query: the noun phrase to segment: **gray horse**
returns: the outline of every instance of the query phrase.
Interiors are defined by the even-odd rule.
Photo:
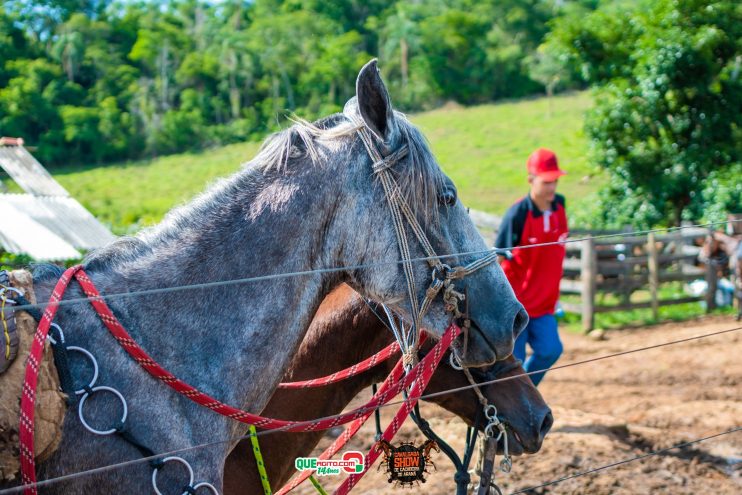
[[[370,158],[358,136],[359,124],[371,132],[385,156],[406,144],[410,153],[393,167],[394,176],[438,254],[483,252],[487,248],[457,197],[453,183],[442,173],[420,132],[392,107],[374,60],[359,72],[356,95],[341,113],[312,124],[301,122],[269,138],[257,156],[236,174],[216,184],[188,204],[171,211],[160,224],[93,253],[85,261],[86,270],[102,294],[132,293],[130,297],[109,300],[112,310],[138,343],[176,376],[224,402],[258,414],[265,406],[325,295],[345,281],[361,294],[410,316],[406,283],[391,215],[382,187],[375,179]],[[128,401],[128,427],[131,434],[157,454],[210,442],[221,443],[181,454],[193,467],[196,481],[211,482],[220,490],[224,459],[247,426],[222,417],[178,395],[148,375],[119,347],[87,303],[62,305],[55,320],[63,327],[68,343],[91,350],[101,364],[99,384],[117,388]],[[457,288],[468,291],[472,329],[463,365],[484,366],[511,355],[513,339],[528,320],[497,263],[469,275]],[[83,429],[74,409],[65,417],[63,442],[53,457],[38,467],[39,481],[141,458],[137,450],[118,436],[96,436]],[[41,493],[151,493],[152,469],[144,462],[41,486]],[[94,394],[85,404],[85,417],[95,428],[108,429],[121,418],[121,405],[111,393]],[[137,291],[293,272],[306,272],[329,267],[355,267],[245,283],[136,296]],[[170,493],[182,493],[188,473],[172,462],[158,474],[158,484]],[[440,336],[451,318],[439,296],[422,322],[434,336]],[[60,271],[47,267],[35,271],[35,288],[39,301],[47,301]],[[426,262],[414,263],[414,276],[420,301],[432,277]],[[89,364],[75,357],[72,373],[80,383],[90,378]],[[412,257],[426,255],[407,229]],[[64,299],[84,297],[74,281]],[[448,262],[469,263],[477,258],[470,254]]]

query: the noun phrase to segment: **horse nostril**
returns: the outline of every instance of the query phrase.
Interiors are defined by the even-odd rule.
[[[529,317],[525,309],[521,306],[514,319],[513,324],[513,335],[516,339],[521,332],[525,328],[529,321]]]
[[[552,413],[549,411],[545,416],[542,422],[540,432],[540,436],[542,440],[546,435],[549,431],[553,424],[554,419]]]

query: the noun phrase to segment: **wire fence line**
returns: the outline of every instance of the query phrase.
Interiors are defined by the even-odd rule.
[[[272,430],[257,431],[254,435],[250,433],[243,435],[182,448],[150,456],[135,459],[40,481],[36,483],[37,488],[96,474],[101,474],[118,469],[152,461],[165,457],[183,454],[193,451],[248,439],[253,436],[262,437],[275,433],[284,432],[285,427]],[[720,335],[742,330],[742,326],[723,330],[629,350],[588,359],[550,368],[549,372],[590,363],[620,356]],[[359,410],[365,413],[370,413],[377,409],[396,406],[413,400],[428,399],[443,395],[472,389],[476,386],[485,386],[518,378],[547,370],[536,370],[529,372],[495,379],[473,385],[469,385],[429,394],[425,394],[389,402],[375,407],[360,408]],[[0,491],[0,495],[8,495],[22,492],[25,487],[21,486]],[[331,419],[340,415],[331,415],[320,419]],[[630,461],[621,461],[613,464],[617,465]],[[552,483],[570,479],[566,477]],[[595,470],[606,469],[602,467]]]
[[[579,472],[538,485],[512,492],[508,495],[517,495],[560,483],[572,479],[609,469],[632,462],[663,454],[669,451],[682,448],[726,435],[742,431],[742,426],[738,426],[727,430],[703,437],[681,443],[665,448],[653,451],[629,458]]]
[[[489,249],[415,258],[408,260],[383,261],[364,264],[316,269],[264,275],[237,279],[206,282],[126,292],[109,293],[93,299],[100,300],[114,300],[190,290],[206,289],[224,286],[230,286],[295,277],[327,274],[381,267],[401,265],[406,262],[424,262],[434,260],[442,260],[467,256],[482,256],[494,253],[503,253],[518,250],[582,242],[588,239],[597,240],[609,238],[634,236],[660,232],[672,232],[695,228],[703,228],[742,222],[742,218],[724,221],[636,231],[605,234],[596,236],[585,236],[571,239],[512,247],[507,249],[489,248]],[[43,310],[51,304],[63,306],[87,302],[91,299],[85,297],[66,299],[53,304],[49,302],[15,306],[15,309],[23,310],[32,308]]]

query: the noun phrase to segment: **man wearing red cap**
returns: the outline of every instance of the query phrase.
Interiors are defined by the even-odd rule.
[[[514,354],[516,358],[523,360],[526,371],[545,370],[554,364],[562,353],[562,344],[559,337],[554,310],[559,297],[559,287],[565,250],[564,245],[556,242],[566,239],[568,231],[564,197],[556,193],[558,178],[566,173],[559,168],[556,155],[548,149],[540,148],[532,153],[527,161],[528,180],[530,187],[529,194],[511,206],[505,215],[499,229],[495,247],[509,250],[501,265],[518,299],[524,306],[530,317],[529,323],[516,340]],[[529,375],[535,385],[539,384],[546,372]],[[532,348],[532,355],[525,361],[526,343]],[[545,243],[557,243],[534,247],[527,246]]]

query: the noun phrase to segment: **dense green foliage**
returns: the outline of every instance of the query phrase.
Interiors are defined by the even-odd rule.
[[[549,48],[560,55],[565,66],[596,88],[596,107],[589,113],[585,126],[594,163],[609,172],[610,178],[597,209],[596,223],[615,226],[677,225],[682,219],[723,219],[724,211],[740,209],[742,142],[742,4],[735,0],[659,0],[649,4],[616,2],[587,15],[566,16],[558,20],[548,42]]]
[[[543,79],[528,67],[547,30],[547,22],[561,12],[552,0],[430,0],[417,2],[370,0],[360,2],[353,0],[228,0],[220,2],[181,0],[167,2],[91,0],[11,0],[0,6],[0,134],[24,137],[44,164],[103,162],[163,154],[240,141],[260,136],[277,127],[289,112],[310,118],[336,111],[353,95],[356,72],[371,56],[378,56],[398,106],[406,111],[427,109],[449,100],[467,104],[543,92]]]
[[[401,1],[237,0],[179,0],[167,2],[144,0],[8,0],[0,8],[0,135],[23,136],[44,165],[107,163],[196,150],[210,146],[260,140],[293,113],[309,119],[337,111],[353,93],[356,70],[372,56],[378,57],[396,106],[407,111],[425,111],[449,101],[476,104],[568,88],[594,87],[595,103],[584,124],[590,147],[579,163],[607,171],[604,190],[577,212],[580,223],[601,226],[676,224],[683,218],[718,220],[726,211],[739,209],[742,146],[742,4],[734,0],[438,0]],[[475,151],[466,161],[473,174],[483,174],[471,192],[473,205],[495,211],[502,205],[491,203],[487,167]],[[527,136],[551,126],[537,119],[518,129]],[[466,139],[472,136],[450,124],[445,134]],[[548,145],[543,137],[533,147]],[[472,181],[463,174],[457,180]]]

